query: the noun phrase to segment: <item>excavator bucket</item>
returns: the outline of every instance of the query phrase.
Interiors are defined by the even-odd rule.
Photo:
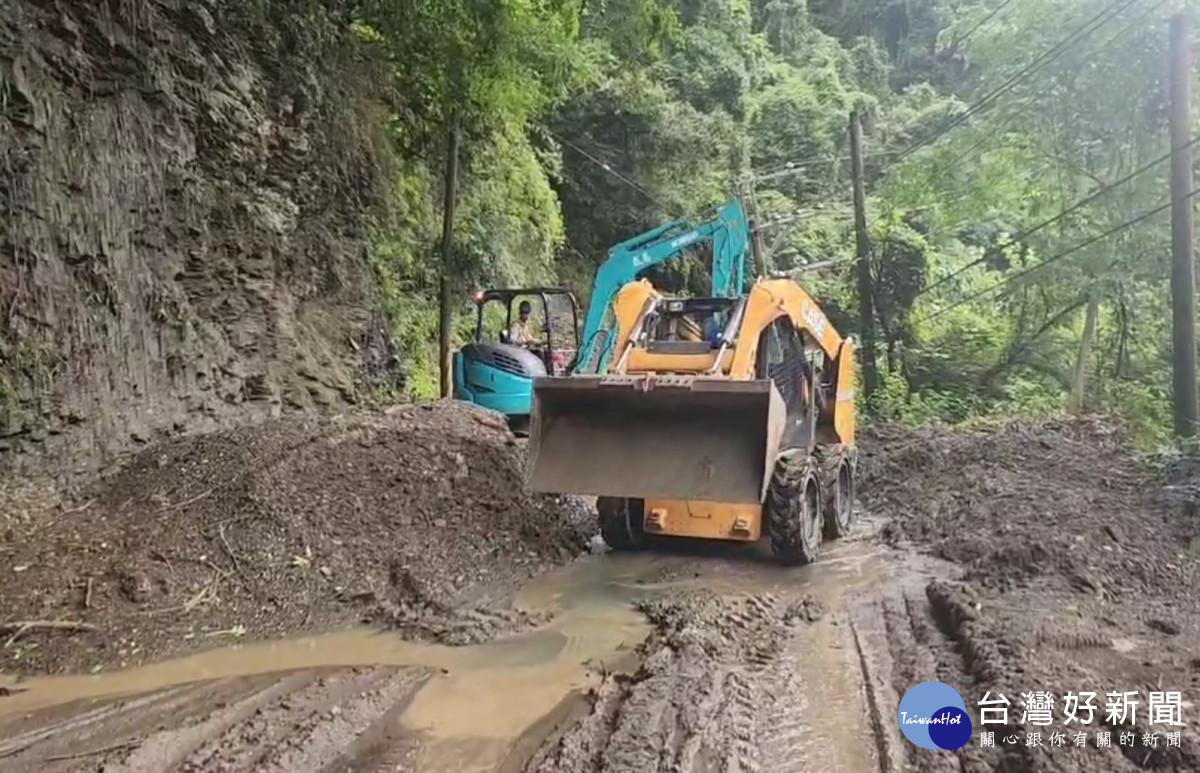
[[[571,376],[536,379],[533,386],[532,424],[529,442],[529,486],[540,492],[754,504],[762,503],[783,433],[785,418],[784,402],[770,380],[741,381],[704,376],[661,376],[649,382],[645,376]]]

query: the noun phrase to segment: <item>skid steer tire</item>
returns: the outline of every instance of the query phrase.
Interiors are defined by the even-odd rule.
[[[647,536],[644,529],[644,500],[618,497],[599,496],[597,500],[597,508],[600,520],[601,535],[605,543],[614,551],[634,551],[642,549],[645,545]]]
[[[832,459],[831,469],[825,477],[825,495],[823,499],[824,515],[824,539],[831,541],[841,539],[848,536],[853,527],[855,518],[854,507],[854,466],[850,459],[840,454]]]
[[[803,565],[815,562],[819,556],[822,539],[823,526],[821,488],[815,465],[810,458],[802,456],[778,459],[768,489],[765,504],[766,524],[772,551],[778,560],[786,565]]]

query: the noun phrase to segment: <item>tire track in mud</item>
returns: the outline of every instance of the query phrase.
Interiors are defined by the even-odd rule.
[[[400,732],[399,717],[428,674],[425,670],[384,667],[334,670],[326,673],[310,671],[245,680],[219,680],[165,691],[127,702],[117,701],[76,718],[15,737],[0,750],[9,752],[3,768],[14,773],[87,770],[108,773],[157,773],[168,770],[195,773],[322,771],[409,770],[413,743]]]
[[[948,648],[931,625],[919,594],[924,582],[915,576],[901,579],[882,593],[854,605],[851,610],[852,636],[868,694],[868,704],[882,771],[920,770],[924,773],[948,773],[962,770],[958,759],[954,755],[924,754],[903,737],[897,722],[900,698],[915,684],[929,680],[945,681],[953,686],[961,684],[961,673],[949,673],[936,654],[939,650]]]
[[[200,722],[184,726],[179,729],[162,731],[153,735],[134,750],[123,761],[108,768],[112,773],[172,769],[184,762],[188,754],[212,738],[220,736],[236,725],[247,721],[267,707],[299,689],[316,682],[315,674],[302,673],[290,676],[235,703],[227,709],[219,711]]]
[[[776,711],[787,690],[795,687],[789,673],[794,664],[783,655],[796,623],[817,618],[822,610],[810,599],[786,599],[770,594],[727,598],[708,592],[639,604],[656,629],[643,647],[646,659],[632,676],[609,675],[595,693],[591,713],[539,749],[524,768],[527,773],[626,773],[726,771],[774,771],[783,769],[768,751],[796,745],[790,736],[804,731],[800,724],[779,723]]]
[[[66,718],[55,721],[51,716],[32,723],[33,729],[22,732],[21,728],[27,723],[18,721],[1,725],[0,729],[7,737],[4,743],[0,744],[0,759],[15,757],[27,749],[47,741],[52,742],[57,738],[70,737],[74,740],[88,740],[95,732],[95,728],[102,725],[108,719],[122,713],[126,716],[170,711],[183,705],[197,691],[193,685],[183,685],[158,691],[121,703],[111,703],[77,714],[71,714],[69,706]],[[106,726],[105,733],[111,738],[112,734]]]
[[[865,697],[881,773],[893,773],[898,768],[892,757],[895,746],[888,735],[883,717],[881,689],[882,684],[868,657],[859,628],[851,622],[851,634],[860,670],[863,680]]]
[[[788,571],[766,562],[683,557],[664,559],[646,577],[672,579],[589,602],[581,618],[586,621],[548,655],[542,638],[527,644],[539,657],[513,659],[508,648],[497,647],[486,662],[425,683],[426,670],[403,667],[320,668],[194,683],[95,711],[86,740],[75,729],[58,740],[26,734],[32,745],[10,759],[15,773],[58,773],[62,771],[229,773],[254,770],[335,773],[354,771],[474,770],[501,773],[595,772],[648,773],[866,771],[880,768],[869,735],[874,733],[850,626],[843,625],[849,596],[862,591],[878,606],[878,590],[891,584],[876,558],[863,556],[858,544],[831,547],[825,565]],[[28,729],[98,705],[94,703],[43,711],[25,722]],[[637,650],[624,649],[625,634],[610,630],[627,617],[636,619]],[[612,649],[578,649],[572,641],[612,637]],[[546,695],[522,696],[513,686],[532,679]],[[618,562],[588,583],[624,575]],[[532,675],[508,676],[509,667],[529,668]],[[47,756],[80,755],[47,762]],[[128,746],[102,748],[125,739]]]
[[[411,673],[379,668],[361,672],[342,673],[319,679],[300,690],[260,708],[246,721],[238,722],[191,753],[180,766],[183,773],[207,773],[211,771],[273,771],[319,770],[336,759],[344,748],[392,706],[413,689],[417,680]],[[163,767],[131,767],[114,769],[113,773],[148,773]]]
[[[34,756],[49,762],[65,762],[76,757],[105,758],[96,751],[107,749],[124,740],[131,746],[146,733],[146,729],[158,727],[162,717],[170,717],[173,723],[186,724],[210,712],[212,706],[240,699],[277,680],[271,676],[250,680],[221,679],[166,688],[125,699],[108,700],[91,709],[86,708],[93,701],[71,703],[0,725],[0,734],[7,735],[7,741],[0,745],[0,759],[27,760]]]

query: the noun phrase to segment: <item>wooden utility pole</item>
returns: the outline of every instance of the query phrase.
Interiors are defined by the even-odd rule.
[[[1172,17],[1170,24],[1170,101],[1169,126],[1172,157],[1170,185],[1171,194],[1172,269],[1171,273],[1174,419],[1176,435],[1187,439],[1195,435],[1198,409],[1197,380],[1195,270],[1193,240],[1194,224],[1192,194],[1193,189],[1192,156],[1189,146],[1191,130],[1191,56],[1189,23],[1183,12]]]
[[[855,218],[857,282],[860,317],[860,334],[862,342],[862,356],[864,379],[864,397],[869,398],[875,393],[877,385],[874,338],[873,286],[870,262],[870,248],[865,209],[865,189],[862,144],[862,127],[859,112],[853,111],[850,117],[850,145],[853,185],[853,202]]]
[[[737,191],[737,197],[742,206],[743,211],[747,216],[747,224],[750,235],[750,250],[752,266],[750,270],[754,271],[754,276],[744,283],[751,286],[757,277],[765,277],[767,273],[765,260],[766,254],[762,240],[761,234],[753,197],[747,194],[747,189],[739,187]],[[736,292],[743,292],[747,287],[739,287]]]
[[[1081,413],[1086,405],[1087,369],[1094,341],[1100,301],[1100,295],[1098,287],[1092,287],[1089,291],[1085,314],[1085,322],[1078,349],[1068,400],[1068,412],[1075,414]]]
[[[451,268],[453,249],[452,235],[456,195],[457,162],[459,143],[459,133],[456,119],[451,119],[449,134],[446,163],[442,239],[442,261],[439,285],[439,345],[440,393],[442,398],[450,398],[452,391],[451,354],[452,325]]]

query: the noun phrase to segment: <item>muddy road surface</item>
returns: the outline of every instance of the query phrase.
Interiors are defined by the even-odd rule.
[[[895,560],[866,526],[863,536],[829,549],[820,568],[782,569],[759,549],[695,548],[658,555],[597,555],[526,584],[514,604],[524,612],[554,617],[545,627],[481,644],[456,647],[403,641],[393,633],[362,630],[212,650],[140,668],[95,675],[34,678],[0,702],[0,768],[15,771],[305,771],[368,770],[450,772],[490,771],[807,770],[819,759],[824,770],[877,770],[894,745],[871,730],[880,721],[857,642],[853,610],[889,584]]]
[[[1022,424],[970,432],[873,426],[863,434],[857,531],[847,540],[826,544],[819,563],[803,568],[779,567],[763,547],[678,541],[654,553],[586,555],[587,529],[564,503],[419,475],[419,458],[434,450],[447,466],[502,470],[510,481],[519,465],[504,432],[480,440],[477,420],[433,412],[441,427],[460,427],[449,446],[445,431],[424,440],[413,420],[323,430],[278,453],[273,475],[214,489],[192,513],[214,529],[161,538],[158,549],[173,547],[171,566],[142,565],[191,581],[175,600],[214,584],[220,593],[164,626],[110,574],[88,606],[47,578],[68,563],[46,547],[17,556],[46,563],[25,581],[0,572],[0,589],[15,589],[21,616],[51,620],[73,614],[96,630],[7,628],[0,655],[0,771],[394,771],[468,773],[948,772],[1200,770],[1194,715],[1200,682],[1200,554],[1196,545],[1200,467],[1133,457],[1118,432],[1095,420]],[[957,690],[972,726],[969,740],[953,750],[920,748],[901,731],[900,705],[913,686],[933,679]],[[147,546],[131,538],[138,514],[114,496],[96,539],[127,556],[146,557]],[[344,456],[340,484],[366,507],[346,510],[293,480]],[[229,628],[265,599],[285,611],[282,637],[266,629],[231,638]],[[87,557],[84,521],[73,514],[28,527]],[[380,483],[377,472],[408,445],[417,449],[407,476]],[[313,545],[313,565],[339,556],[332,580],[297,560],[296,536]],[[121,665],[133,640],[154,642],[153,656]],[[985,724],[979,703],[987,697],[1008,707]],[[368,598],[337,590],[339,581],[375,588]],[[1064,702],[1094,692],[1095,715]],[[504,550],[485,550],[495,529],[505,532]],[[222,524],[233,548],[220,563]],[[235,525],[223,502],[249,514]],[[175,522],[156,504],[160,528]],[[357,540],[336,536],[343,521]],[[523,521],[513,503],[536,514]],[[357,617],[372,628],[343,627]],[[208,563],[186,562],[200,550]]]

